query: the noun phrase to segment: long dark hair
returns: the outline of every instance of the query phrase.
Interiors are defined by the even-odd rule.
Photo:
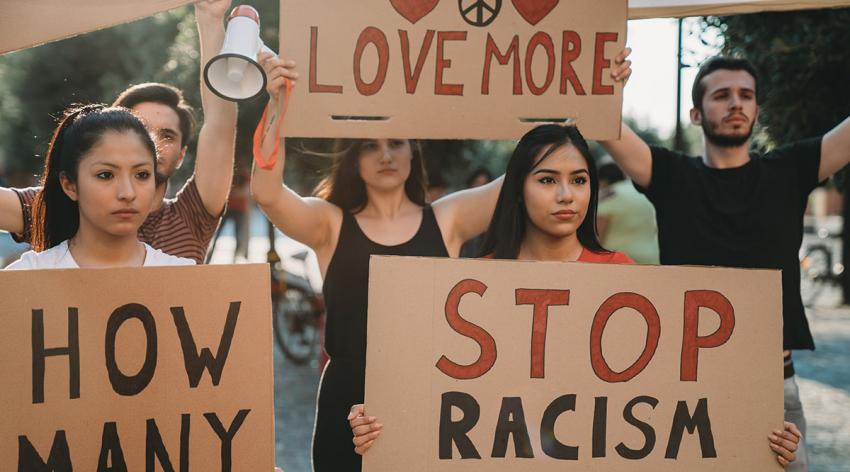
[[[497,259],[516,259],[526,232],[528,214],[522,197],[525,179],[542,161],[563,145],[572,144],[580,153],[587,163],[591,193],[585,218],[576,231],[578,239],[582,246],[596,252],[610,252],[603,248],[598,239],[596,228],[596,220],[598,197],[598,181],[596,165],[585,140],[576,127],[549,124],[539,126],[526,133],[518,143],[507,166],[504,181],[490,225],[485,235],[481,250],[481,256],[490,255]],[[535,162],[535,158],[548,147],[541,158]]]
[[[74,236],[79,228],[79,206],[62,189],[60,178],[64,174],[71,182],[76,182],[78,175],[78,164],[82,158],[99,140],[106,132],[135,132],[149,151],[156,170],[156,150],[155,145],[140,119],[127,109],[118,107],[109,108],[104,105],[84,105],[67,109],[53,134],[46,156],[41,181],[42,188],[36,196],[32,205],[31,243],[34,250],[39,252],[50,248]]]
[[[320,181],[314,191],[314,195],[330,202],[351,213],[357,213],[365,207],[368,201],[365,183],[359,175],[358,162],[362,146],[368,140],[362,139],[340,139],[335,142],[333,154],[336,158],[336,162],[328,175]],[[408,198],[414,203],[421,206],[426,205],[426,187],[427,177],[424,164],[422,148],[419,142],[415,140],[409,140],[412,154],[411,168],[410,173],[405,183],[405,191]]]

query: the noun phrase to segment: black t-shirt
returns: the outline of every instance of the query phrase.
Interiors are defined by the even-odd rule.
[[[782,147],[763,155],[751,154],[751,160],[741,167],[726,169],[707,168],[701,157],[691,157],[663,148],[651,146],[652,160],[652,175],[649,188],[635,187],[649,198],[656,210],[661,263],[667,265],[706,265],[730,267],[782,269],[784,333],[784,349],[814,349],[814,343],[805,316],[800,293],[799,249],[802,241],[804,213],[809,193],[818,185],[817,176],[820,163],[821,138],[814,138]]]

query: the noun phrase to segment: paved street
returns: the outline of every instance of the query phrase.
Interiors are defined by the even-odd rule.
[[[817,347],[815,352],[795,352],[794,360],[799,379],[802,400],[808,421],[807,443],[812,451],[812,472],[850,472],[850,308],[819,308],[808,310],[808,316]]]
[[[276,345],[275,350],[275,428],[277,464],[283,468],[285,472],[311,472],[311,439],[314,421],[316,398],[319,380],[319,373],[316,360],[311,365],[297,366],[288,361]]]

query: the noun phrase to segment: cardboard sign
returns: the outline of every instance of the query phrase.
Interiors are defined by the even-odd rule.
[[[371,257],[365,405],[367,414],[376,416],[385,429],[364,459],[364,472],[418,471],[654,471],[781,470],[768,446],[767,435],[783,423],[781,284],[780,271],[477,260]]]
[[[253,265],[119,269],[0,271],[0,311],[4,327],[0,331],[0,405],[0,471],[92,471],[97,470],[272,471],[274,462],[273,368],[269,276],[268,265]]]
[[[728,0],[629,0],[629,19],[638,19],[672,17],[706,16],[713,15],[733,15],[769,11],[784,11],[843,7],[850,6],[850,0],[807,0],[799,1],[777,0],[752,0],[748,1]]]
[[[575,121],[586,137],[598,139],[619,137],[622,89],[609,78],[613,59],[624,48],[627,10],[626,0],[281,0],[281,56],[297,61],[301,78],[294,90],[283,131],[289,137],[327,137],[515,139],[539,123]]]
[[[0,54],[53,41],[147,17],[159,12],[171,9],[190,3],[192,0],[112,0],[101,2],[96,2],[89,0],[4,0],[3,7],[0,11]]]

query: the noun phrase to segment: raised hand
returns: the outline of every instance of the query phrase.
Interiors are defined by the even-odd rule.
[[[615,67],[611,68],[611,77],[616,81],[626,83],[632,72],[631,65],[631,61],[626,59],[632,52],[631,48],[626,47],[623,51],[622,50],[614,60]]]
[[[274,100],[279,100],[280,92],[284,88],[286,79],[290,80],[294,85],[298,78],[298,73],[294,70],[297,64],[292,60],[285,60],[267,52],[261,52],[258,56],[258,61],[263,67],[267,76],[267,91]]]

